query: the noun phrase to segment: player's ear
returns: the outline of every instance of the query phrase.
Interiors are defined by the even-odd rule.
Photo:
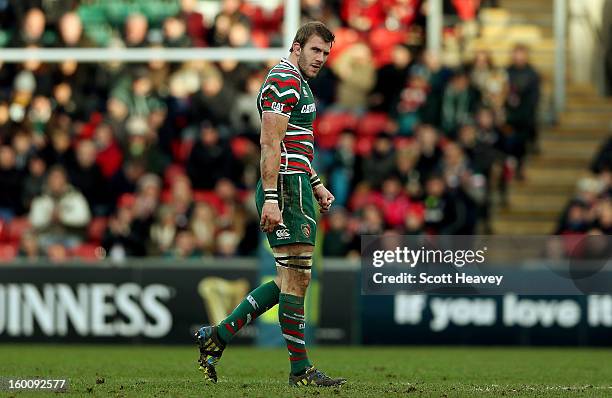
[[[301,47],[299,43],[297,42],[293,42],[292,47],[292,52],[296,54],[296,56],[299,56],[301,52]]]

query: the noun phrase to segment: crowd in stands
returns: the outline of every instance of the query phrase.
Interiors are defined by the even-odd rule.
[[[261,237],[252,195],[259,176],[259,117],[256,106],[257,91],[268,69],[275,63],[199,62],[171,63],[155,60],[143,65],[117,63],[87,64],[68,60],[54,65],[31,61],[0,66],[0,259],[19,255],[30,260],[46,257],[56,262],[72,257],[87,259],[155,255],[177,258],[253,255]],[[494,196],[502,198],[507,180],[521,177],[521,165],[528,143],[535,140],[539,77],[528,61],[528,48],[517,45],[508,68],[494,65],[488,52],[479,52],[471,64],[449,69],[434,55],[423,51],[423,8],[420,0],[356,1],[330,2],[303,0],[303,18],[324,20],[337,34],[329,62],[311,86],[317,98],[315,167],[337,199],[330,215],[320,220],[324,255],[341,256],[359,252],[359,234],[470,234],[489,231],[489,208]],[[114,28],[106,45],[134,46],[216,46],[253,47],[273,45],[281,32],[282,8],[264,8],[238,0],[224,0],[210,26],[197,10],[196,0],[160,1],[154,2],[176,5],[152,12],[145,2],[135,2],[121,18],[107,10],[105,23]],[[109,7],[122,1],[55,1],[52,11],[45,8],[47,1],[0,1],[0,17],[10,34],[7,44],[22,47],[52,46],[71,47],[98,45],[103,42],[83,19],[92,17],[85,7]],[[454,9],[460,18],[474,18],[477,2],[448,1],[446,6],[473,4],[473,10]]]
[[[612,234],[612,137],[605,141],[593,160],[591,167],[592,176],[582,178],[578,181],[575,195],[568,203],[560,219],[556,233],[566,235],[602,234],[607,235]]]

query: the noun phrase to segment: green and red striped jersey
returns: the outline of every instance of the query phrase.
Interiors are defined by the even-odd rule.
[[[289,118],[287,131],[281,143],[281,158],[279,174],[288,174],[305,173],[311,175],[312,171],[311,163],[314,155],[314,146],[313,125],[316,115],[315,99],[308,84],[297,67],[290,63],[287,59],[283,59],[280,63],[273,67],[269,72],[259,92],[258,99],[258,108],[260,116],[265,112],[271,112],[283,115]]]

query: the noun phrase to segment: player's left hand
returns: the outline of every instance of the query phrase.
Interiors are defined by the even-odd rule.
[[[328,212],[335,198],[331,193],[326,187],[322,184],[315,188],[314,193],[315,197],[317,200],[320,207],[320,212],[323,213]]]

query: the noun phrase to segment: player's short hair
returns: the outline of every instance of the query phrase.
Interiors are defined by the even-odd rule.
[[[292,43],[298,43],[302,48],[306,43],[313,35],[321,37],[326,43],[333,43],[335,39],[335,35],[328,29],[326,25],[321,22],[317,21],[312,21],[305,24],[298,29]],[[293,51],[293,47],[290,50],[291,53]]]

